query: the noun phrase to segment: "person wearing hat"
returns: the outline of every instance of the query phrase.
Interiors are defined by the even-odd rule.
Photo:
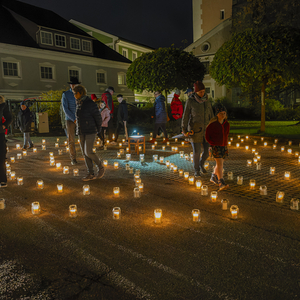
[[[200,171],[203,173],[207,173],[204,167],[205,160],[209,157],[209,145],[205,139],[205,129],[214,115],[211,103],[208,101],[208,97],[205,91],[205,85],[200,81],[194,82],[194,93],[192,93],[186,102],[182,119],[182,128],[183,132],[190,140],[193,150],[193,161],[194,166],[195,176],[201,176]],[[203,151],[201,151],[201,145],[203,145]]]
[[[215,117],[211,119],[209,124],[206,129],[205,135],[206,139],[212,148],[212,155],[216,161],[216,165],[212,174],[210,181],[218,185],[219,185],[219,190],[222,190],[228,188],[228,186],[225,182],[223,176],[223,163],[226,156],[228,156],[228,151],[227,146],[228,138],[230,127],[230,125],[227,120],[227,112],[225,106],[220,103],[215,105],[214,110],[215,108]]]
[[[69,90],[64,92],[62,96],[62,104],[65,115],[67,134],[68,143],[71,162],[72,166],[73,165],[77,164],[76,156],[75,141],[76,115],[75,117],[76,110],[76,100],[73,93],[73,88],[78,84],[80,84],[77,77],[71,77],[69,82],[67,83],[71,86]]]
[[[108,123],[108,137],[110,141],[114,132],[113,123],[114,104],[113,102],[112,95],[113,95],[115,91],[113,87],[111,86],[109,86],[103,94],[102,93],[101,100],[105,102],[106,106],[110,111],[110,119]]]
[[[171,122],[173,123],[173,134],[180,134],[181,132],[181,124],[183,111],[183,107],[182,103],[179,98],[180,94],[180,90],[177,89],[174,94],[171,104],[171,112],[172,116],[175,121]]]
[[[98,100],[97,96],[95,95],[97,94],[91,94],[91,99],[95,102],[99,101]]]
[[[17,116],[17,125],[23,134],[24,141],[23,146],[23,150],[26,150],[29,145],[28,149],[33,148],[33,142],[32,142],[30,137],[31,125],[33,118],[32,114],[30,110],[26,105],[26,101],[22,101],[20,104],[20,109]]]
[[[8,128],[12,121],[12,117],[8,107],[6,104],[5,99],[4,97],[0,95],[0,119],[1,121],[3,116],[5,120],[1,125],[0,128],[0,188],[8,187],[7,186],[6,165],[5,165],[7,150],[6,142],[5,131]]]
[[[194,91],[190,88],[188,88],[184,94],[188,95],[186,96],[189,97],[190,97],[193,92]]]

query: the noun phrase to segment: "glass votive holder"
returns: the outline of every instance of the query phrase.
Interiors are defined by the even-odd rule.
[[[155,209],[154,212],[154,221],[157,225],[158,224],[162,222],[162,210],[160,209]]]
[[[208,186],[206,185],[202,185],[200,192],[202,196],[207,196],[208,194]]]
[[[189,176],[188,182],[189,180],[189,185],[194,185],[195,179],[195,177],[193,176]]]
[[[287,153],[290,154],[292,154],[292,149],[290,147],[288,150],[287,148]]]
[[[46,150],[46,145],[42,145],[42,150]]]
[[[184,179],[187,180],[189,179],[189,172],[184,172]]]
[[[249,186],[250,184],[250,189],[253,190],[255,189],[256,181],[254,179],[250,179]]]
[[[130,167],[129,170],[129,174],[133,174],[133,167]]]
[[[292,145],[292,141],[288,141],[288,145],[291,146]]]
[[[249,137],[250,136],[245,136],[245,138],[248,142]]]
[[[256,166],[256,170],[261,170],[261,163],[257,163]]]
[[[247,144],[245,147],[245,150],[249,150],[249,146]]]
[[[127,153],[126,156],[126,160],[129,161],[131,160],[131,154]]]
[[[107,160],[103,160],[103,166],[106,167],[107,167],[108,163],[108,161]]]
[[[44,139],[42,139],[42,144],[45,144],[46,142],[46,140]]]
[[[61,149],[58,150],[58,155],[63,155],[63,150]]]
[[[295,157],[299,157],[299,152],[296,151],[295,153]]]
[[[232,219],[237,219],[238,217],[239,209],[237,205],[232,205],[230,208],[231,215]]]
[[[69,167],[68,166],[64,166],[63,169],[63,174],[69,174]]]
[[[139,198],[140,196],[140,192],[139,187],[134,188],[134,192],[133,190],[134,194],[134,198]]]
[[[153,155],[153,162],[157,162],[158,160],[158,155]]]
[[[230,146],[231,146],[231,141],[228,141],[227,145]]]
[[[165,151],[165,146],[162,146],[162,151]]]
[[[252,150],[252,153],[254,153],[256,152],[256,148],[252,148],[251,152]]]
[[[193,222],[200,222],[201,220],[200,210],[198,209],[193,209],[192,212],[192,216]]]
[[[195,185],[196,185],[196,189],[199,189],[200,190],[202,185],[202,181],[200,180],[196,180]]]
[[[167,168],[171,167],[170,166],[170,162],[171,161],[167,160],[165,162]]]
[[[173,171],[175,174],[178,170],[178,167],[175,165],[174,164]]]
[[[16,175],[15,171],[11,171],[10,178],[10,180],[15,180],[16,179]]]
[[[117,152],[117,158],[121,158],[121,153],[119,152]]]
[[[291,176],[289,171],[285,171],[284,176],[285,181],[286,180],[290,180],[290,178]]]
[[[115,220],[119,220],[121,216],[121,211],[120,207],[114,207],[112,211],[113,219]]]
[[[189,160],[189,155],[187,154],[184,155],[185,160]]]
[[[55,143],[55,148],[58,148],[59,147],[59,143]]]
[[[253,143],[253,145],[257,145],[257,140],[254,140]]]
[[[90,195],[90,186],[88,185],[83,185],[83,195]]]
[[[22,152],[23,156],[27,156],[27,150],[23,150]]]
[[[165,144],[168,146],[170,146],[170,142],[169,141]]]
[[[209,162],[205,162],[204,165],[205,170],[208,170],[209,168]]]
[[[2,198],[0,200],[0,210],[4,210],[5,208],[5,200],[6,199]]]
[[[131,164],[127,163],[125,165],[125,170],[127,170],[128,171],[130,167],[130,165]]]
[[[33,202],[31,205],[31,210],[32,214],[39,214],[41,209],[40,206],[39,202]]]
[[[140,192],[143,192],[144,190],[144,185],[141,181],[141,183],[139,183],[138,187]]]
[[[238,143],[236,143],[236,148],[239,148],[240,146],[240,144]]]
[[[61,164],[62,163],[58,162],[56,164],[56,170],[60,170],[62,167],[61,168]]]
[[[182,158],[184,157],[184,151],[180,151],[179,154],[181,159]]]
[[[120,188],[118,187],[114,187],[113,189],[113,193],[115,197],[119,197],[120,195]]]
[[[238,185],[242,185],[243,183],[243,176],[237,176],[237,183]]]
[[[17,185],[23,185],[23,177],[17,177]]]
[[[292,198],[290,202],[290,209],[295,210],[299,210],[299,200],[295,198]]]
[[[179,169],[178,172],[179,172],[179,176],[182,177],[184,172],[183,169]]]
[[[164,163],[164,157],[162,155],[159,159],[160,163]]]
[[[275,174],[275,167],[270,167],[270,174],[273,175]]]
[[[68,143],[67,141],[64,141],[64,142],[65,147]]]
[[[65,147],[66,151],[67,154],[69,151],[69,147],[67,147],[69,146]],[[93,153],[96,153],[96,148],[94,148],[92,149]]]
[[[155,150],[155,145],[153,145],[151,146],[152,150]]]
[[[73,176],[79,176],[79,169],[75,168],[74,170],[73,168]]]
[[[272,148],[275,150],[277,146],[276,144],[273,144]]]
[[[285,151],[285,147],[283,145],[281,148],[281,152],[284,152]]]
[[[44,184],[43,180],[37,180],[36,185],[38,189],[43,189],[44,188]]]
[[[156,140],[154,143],[154,144],[156,147],[158,143],[157,142]]]
[[[250,167],[252,166],[252,160],[247,160],[247,166]]]
[[[69,217],[74,218],[78,217],[77,216],[78,211],[77,210],[77,205],[73,204],[74,205],[70,205],[69,208]]]
[[[136,175],[140,175],[140,169],[136,169],[135,172]]]
[[[124,149],[119,149],[120,154],[123,155],[124,155]]]
[[[255,156],[253,159],[253,163],[256,164],[258,160]]]
[[[122,147],[122,143],[119,143],[119,147],[121,148]]]
[[[17,150],[21,149],[20,144],[16,144],[16,149],[19,149]]]
[[[258,162],[259,161],[261,160],[261,155],[257,154],[256,157]]]
[[[233,171],[232,173],[231,171],[227,173],[227,176],[228,180],[233,180]]]
[[[136,178],[135,181],[135,185],[138,186],[139,186],[139,185],[141,182],[141,178]]]
[[[119,167],[119,163],[118,162],[114,162],[114,169],[118,169]]]
[[[57,184],[57,192],[59,193],[63,193],[63,184]]]
[[[260,186],[260,195],[267,195],[267,186]]]
[[[227,199],[223,199],[221,200],[222,210],[227,210],[228,209],[229,201]]]
[[[22,159],[22,154],[21,153],[17,153],[17,158],[18,160]]]
[[[276,202],[282,203],[284,198],[285,193],[281,191],[278,191],[276,194]]]
[[[264,142],[264,147],[267,147],[268,143],[266,142]]]
[[[139,156],[140,158],[140,162],[144,162],[145,156],[144,154],[140,154]]]
[[[33,153],[37,153],[37,148],[33,148]]]
[[[210,197],[212,202],[216,202],[218,195],[217,191],[212,191]]]
[[[275,139],[274,142],[275,144],[278,143],[278,139]]]
[[[230,141],[233,141],[233,137],[230,137]]]

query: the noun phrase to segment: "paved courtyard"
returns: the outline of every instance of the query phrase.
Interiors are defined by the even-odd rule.
[[[243,142],[235,136],[229,149],[229,155],[224,164],[225,179],[230,189],[219,192],[215,203],[210,198],[210,193],[218,190],[209,180],[214,161],[209,159],[208,173],[201,177],[202,185],[208,186],[208,196],[201,195],[201,191],[164,164],[168,160],[186,173],[194,174],[191,161],[180,157],[179,150],[189,155],[192,150],[189,144],[184,146],[173,141],[163,150],[161,140],[153,151],[150,144],[146,146],[145,161],[141,163],[137,154],[132,153],[130,162],[125,160],[126,146],[122,146],[124,154],[117,158],[118,146],[108,146],[108,150],[101,150],[95,145],[97,154],[109,163],[103,178],[87,182],[80,180],[86,173],[84,162],[77,143],[78,165],[71,166],[69,156],[64,145],[65,137],[59,137],[59,148],[54,147],[58,137],[33,137],[37,153],[30,149],[22,159],[17,159],[17,154],[23,151],[16,149],[16,144],[22,145],[22,138],[9,138],[8,162],[17,177],[23,177],[23,185],[18,185],[16,180],[8,180],[8,187],[0,189],[0,198],[5,198],[6,208],[0,211],[0,299],[195,299],[300,299],[300,211],[290,209],[292,198],[300,198],[300,166],[296,152],[300,151],[298,141],[289,146],[287,141],[279,141],[273,150],[274,139],[249,138]],[[134,198],[135,179],[126,168],[127,162],[135,171],[140,169],[140,178],[145,186],[140,198]],[[62,167],[69,166],[69,175],[49,164],[49,152],[54,152],[55,162],[61,162]],[[32,215],[31,202],[40,202],[41,211],[39,215]],[[78,218],[70,218],[68,208],[75,203],[78,209]],[[154,209],[162,209],[162,223],[154,223]],[[233,219],[229,209],[233,204],[239,207],[238,219]],[[192,209],[200,209],[201,222],[193,222]],[[113,207],[121,207],[121,216],[119,220],[112,219]],[[277,191],[284,192],[283,202],[276,202]],[[90,185],[90,195],[83,195],[84,184]],[[228,210],[222,210],[222,199],[229,200]],[[44,180],[44,189],[37,189],[36,180]],[[165,159],[163,163],[152,161],[155,154]],[[113,187],[120,187],[120,197],[114,197]],[[267,186],[267,195],[260,195],[260,186]],[[252,159],[260,155],[260,170]],[[237,185],[237,176],[243,176],[243,185]],[[63,193],[57,193],[57,184],[63,184]],[[250,180],[255,180],[256,186],[252,191],[249,185]],[[227,172],[233,172],[233,180],[227,180]],[[75,168],[79,169],[79,177],[72,176]],[[42,150],[42,139],[46,139],[46,150]],[[285,171],[290,171],[290,180],[285,179]],[[119,162],[119,169],[114,169],[114,162]],[[270,167],[275,167],[275,173],[270,175]],[[175,146],[179,147],[177,152],[170,150]],[[10,157],[15,157],[15,163],[10,163]],[[251,166],[247,166],[247,160],[252,161]],[[58,150],[62,150],[62,155],[58,155]]]

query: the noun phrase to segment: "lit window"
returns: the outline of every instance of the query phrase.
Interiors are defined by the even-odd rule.
[[[223,20],[225,19],[225,10],[223,9],[224,10],[220,10],[220,19]]]
[[[5,77],[19,77],[19,74],[18,63],[8,62],[3,62],[3,73]]]
[[[53,44],[52,33],[43,31],[39,32],[41,33],[41,43],[46,45],[50,45],[52,46]]]
[[[126,85],[126,74],[124,73],[118,73],[118,85]]]
[[[86,52],[92,52],[91,43],[91,41],[83,40],[82,43],[82,50]]]
[[[66,46],[66,37],[63,35],[61,35],[55,34],[55,44],[57,47],[61,47],[65,48]]]
[[[73,50],[81,50],[80,43],[80,39],[76,38],[72,38],[71,36],[70,41],[70,48]]]

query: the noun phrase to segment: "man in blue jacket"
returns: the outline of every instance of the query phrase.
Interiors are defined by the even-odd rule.
[[[154,107],[155,117],[155,124],[154,128],[153,139],[149,142],[154,143],[156,139],[156,136],[158,133],[159,128],[161,128],[163,132],[165,137],[165,141],[162,143],[166,143],[168,141],[168,137],[166,129],[167,117],[167,115],[165,103],[165,98],[161,93],[161,91],[157,91],[154,93],[155,99]]]
[[[62,94],[62,104],[65,115],[67,134],[69,150],[71,160],[71,164],[73,165],[77,164],[76,158],[75,141],[76,115],[75,117],[76,109],[76,100],[73,93],[73,89],[75,85],[80,84],[77,77],[71,77],[69,82],[67,83],[70,85],[70,89]]]

